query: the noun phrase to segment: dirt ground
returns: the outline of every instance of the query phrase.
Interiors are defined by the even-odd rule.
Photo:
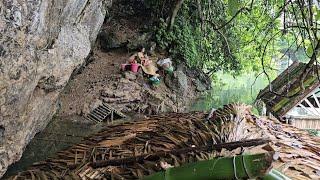
[[[60,98],[61,102],[61,108],[59,112],[58,116],[68,116],[77,114],[79,115],[83,114],[82,111],[84,105],[93,101],[98,98],[98,94],[99,90],[106,86],[106,84],[115,79],[121,77],[120,70],[120,64],[126,61],[127,52],[122,51],[111,52],[107,53],[99,52],[94,53],[94,60],[83,69],[80,74],[78,74],[73,78],[65,89]]]
[[[177,98],[172,90],[166,86],[163,78],[160,85],[154,87],[149,84],[147,77],[143,76],[142,72],[135,74],[128,72],[120,72],[120,65],[126,61],[131,54],[122,49],[106,53],[99,51],[95,51],[93,57],[94,60],[85,67],[79,74],[75,75],[63,92],[60,98],[60,102],[61,108],[57,115],[57,117],[70,119],[73,116],[83,116],[90,112],[95,106],[96,103],[102,101],[110,104],[117,109],[125,113],[136,112],[144,114],[154,114],[164,112],[173,111],[175,112],[179,110],[178,104],[175,103]]]
[[[104,24],[98,37],[95,49],[91,58],[92,61],[83,68],[78,74],[74,75],[60,97],[60,109],[57,115],[59,119],[72,120],[78,121],[85,116],[101,102],[107,103],[116,109],[127,114],[142,114],[147,115],[165,112],[180,112],[186,110],[190,101],[198,95],[195,89],[196,82],[199,78],[197,73],[194,74],[183,66],[182,70],[175,66],[177,72],[172,77],[162,76],[160,85],[155,87],[150,85],[148,78],[141,73],[134,74],[129,72],[124,73],[120,71],[120,65],[126,62],[129,57],[133,52],[129,52],[128,49],[134,49],[140,42],[148,44],[148,40],[140,37],[145,37],[146,27],[152,27],[148,11],[134,1],[130,4],[123,0],[124,3],[116,3],[112,8],[110,12],[111,16],[106,18]],[[152,59],[154,62],[159,58],[164,58],[159,53]],[[188,72],[191,75],[187,77]]]

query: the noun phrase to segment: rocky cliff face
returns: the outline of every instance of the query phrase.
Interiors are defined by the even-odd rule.
[[[52,117],[56,110],[57,98],[69,79],[74,69],[78,67],[82,64],[89,53],[92,45],[104,20],[107,8],[111,5],[111,0],[45,0],[31,1],[9,0],[2,0],[0,3],[0,178],[4,173],[8,166],[19,159],[26,145],[35,134],[45,127],[48,122]]]

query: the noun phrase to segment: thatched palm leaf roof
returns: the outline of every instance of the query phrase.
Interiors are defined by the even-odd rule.
[[[280,161],[277,161],[273,164],[289,176],[297,178],[312,178],[317,177],[317,168],[320,168],[320,139],[308,136],[306,132],[294,128],[289,126],[284,126],[268,119],[254,119],[247,106],[241,105],[231,105],[217,111],[215,115],[207,122],[203,119],[207,116],[203,113],[174,113],[166,115],[154,116],[147,119],[135,122],[130,122],[118,125],[108,126],[99,133],[87,139],[80,144],[76,145],[71,148],[61,152],[55,157],[36,164],[27,171],[21,172],[16,176],[11,178],[24,179],[31,179],[45,177],[49,179],[59,178],[70,179],[136,179],[162,170],[160,162],[165,162],[173,166],[179,166],[182,164],[208,159],[218,156],[230,156],[242,153],[244,151],[255,153],[269,151],[275,151],[279,153]],[[270,138],[273,142],[268,144],[250,148],[240,148],[230,151],[223,149],[220,151],[214,151],[200,148],[212,144],[235,140],[254,139],[258,137],[261,138],[265,137]],[[157,156],[153,156],[142,161],[132,162],[121,162],[120,165],[108,165],[101,167],[95,167],[93,163],[107,160],[117,160],[125,158],[135,157],[140,155],[153,154],[165,151],[168,153]],[[191,147],[197,147],[201,150],[185,151],[179,154],[170,152]],[[293,164],[288,164],[293,156],[297,161]],[[299,170],[303,167],[306,174]],[[224,133],[218,134],[219,130]],[[241,127],[240,131],[237,126]]]

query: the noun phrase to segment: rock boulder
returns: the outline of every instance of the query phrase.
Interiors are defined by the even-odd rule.
[[[0,178],[4,173],[9,165],[19,160],[25,147],[35,134],[45,127],[56,111],[57,107],[57,100],[61,91],[67,83],[73,71],[84,63],[85,59],[89,53],[104,20],[107,8],[111,5],[111,0],[70,0],[66,1],[56,0],[21,1],[11,0],[2,0],[0,3],[0,118]]]

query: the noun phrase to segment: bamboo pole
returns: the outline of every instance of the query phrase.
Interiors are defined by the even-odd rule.
[[[273,158],[273,153],[263,153],[265,154],[246,155],[242,155],[231,157],[225,157],[210,159],[212,160],[200,161],[195,163],[191,163],[178,167],[168,169],[143,178],[143,180],[168,180],[166,179],[175,180],[192,180],[196,179],[198,180],[219,179],[250,179],[259,177],[263,177],[270,171]]]
[[[263,177],[263,180],[290,180],[290,178],[289,178],[280,172],[274,169],[272,169],[267,175]]]

